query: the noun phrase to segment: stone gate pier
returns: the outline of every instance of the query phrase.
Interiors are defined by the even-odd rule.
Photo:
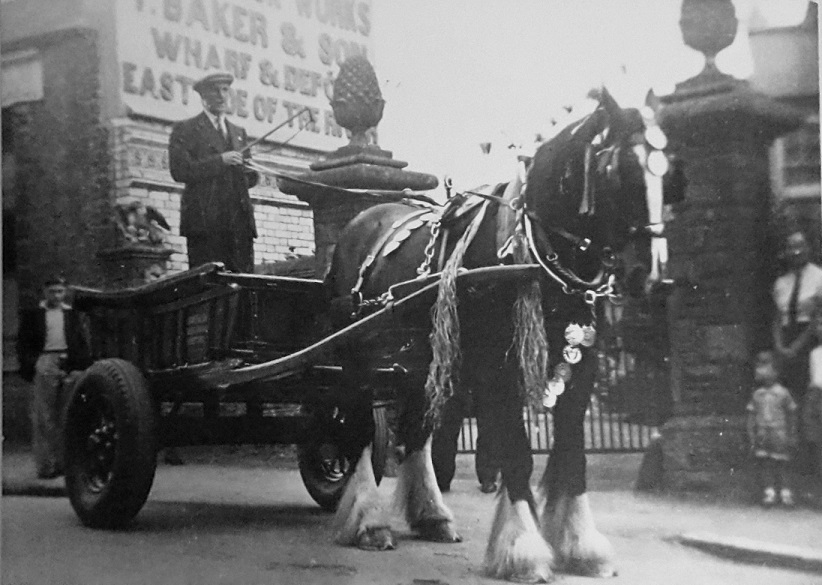
[[[684,200],[673,207],[674,219],[665,226],[671,259],[667,270],[677,285],[668,305],[671,337],[671,382],[675,413],[662,430],[662,486],[666,490],[726,492],[744,488],[739,476],[751,479],[746,473],[747,445],[744,410],[753,387],[753,355],[770,344],[770,290],[775,253],[769,234],[772,195],[770,190],[768,148],[775,138],[801,125],[802,114],[751,89],[748,83],[718,71],[713,59],[717,53],[732,43],[738,26],[731,0],[683,0],[681,26],[684,43],[706,54],[706,66],[700,74],[677,85],[675,93],[662,97],[660,123],[668,137],[671,150],[684,162],[687,184]]]

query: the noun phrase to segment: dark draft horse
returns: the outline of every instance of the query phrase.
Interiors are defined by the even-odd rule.
[[[613,294],[615,255],[634,236],[649,230],[649,192],[661,192],[661,180],[647,172],[647,128],[660,129],[634,109],[622,110],[604,88],[596,92],[597,107],[538,148],[524,181],[501,184],[489,194],[457,194],[441,212],[410,202],[380,204],[357,215],[340,235],[326,283],[348,319],[381,305],[390,286],[417,278],[421,274],[441,272],[440,294],[434,308],[405,319],[401,328],[344,349],[341,356],[352,396],[363,396],[375,355],[407,368],[408,375],[398,395],[396,435],[405,450],[394,499],[412,530],[429,540],[452,542],[462,540],[437,485],[431,460],[431,437],[443,405],[454,392],[471,391],[475,405],[489,421],[490,437],[500,452],[502,487],[485,557],[485,571],[490,576],[523,582],[548,581],[554,569],[594,576],[615,575],[613,552],[606,538],[596,529],[586,495],[584,420],[597,369],[596,351],[593,347],[598,299]],[[345,447],[356,467],[339,504],[334,523],[336,542],[376,550],[394,548],[389,509],[378,493],[370,455],[371,419],[362,417],[360,439]],[[523,423],[523,405],[553,408],[554,443],[540,488],[545,503],[539,507],[529,484],[533,466],[530,444]],[[443,283],[462,270],[504,263],[529,263],[543,266],[537,282],[478,287],[456,297]]]

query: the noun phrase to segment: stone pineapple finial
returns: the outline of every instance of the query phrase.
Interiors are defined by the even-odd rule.
[[[331,103],[335,118],[339,125],[351,131],[350,146],[363,147],[367,146],[366,131],[378,124],[382,117],[385,103],[382,97],[375,72],[369,61],[363,56],[357,55],[346,59],[341,66],[339,73],[333,85],[333,98]]]

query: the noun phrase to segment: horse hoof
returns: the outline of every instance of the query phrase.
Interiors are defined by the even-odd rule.
[[[512,582],[529,584],[548,583],[551,581],[551,575],[540,572],[531,572],[524,574],[517,574],[510,576],[508,580]]]
[[[367,528],[359,537],[357,547],[363,550],[374,551],[394,550],[396,548],[391,530],[387,527],[377,527],[373,528]]]
[[[588,559],[589,560],[570,560],[566,563],[566,567],[567,572],[586,577],[601,578],[607,578],[616,577],[618,574],[617,570],[610,562],[606,562]]]
[[[422,539],[433,542],[454,543],[462,542],[462,537],[456,531],[450,521],[446,520],[425,520],[416,524],[414,528]]]

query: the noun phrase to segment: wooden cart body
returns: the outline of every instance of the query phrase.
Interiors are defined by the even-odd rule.
[[[411,342],[425,347],[429,328],[428,311],[436,297],[439,275],[394,285],[380,307],[346,326],[334,328],[334,312],[340,310],[327,296],[322,281],[226,272],[220,264],[210,264],[134,289],[109,292],[77,287],[73,303],[87,327],[94,364],[81,376],[68,403],[66,425],[67,485],[71,502],[84,524],[99,527],[118,527],[131,520],[145,502],[153,480],[157,451],[163,447],[200,444],[295,443],[301,446],[300,470],[311,495],[325,508],[334,508],[351,469],[330,466],[323,455],[342,433],[357,431],[346,427],[343,399],[346,363],[341,363],[340,348],[363,347],[370,370],[368,396],[375,414],[374,461],[376,475],[382,476],[389,437],[386,411],[409,372],[418,374],[429,365],[419,360],[428,351],[402,352]],[[538,266],[487,267],[463,272],[457,278],[458,294],[485,284],[536,279]]]

